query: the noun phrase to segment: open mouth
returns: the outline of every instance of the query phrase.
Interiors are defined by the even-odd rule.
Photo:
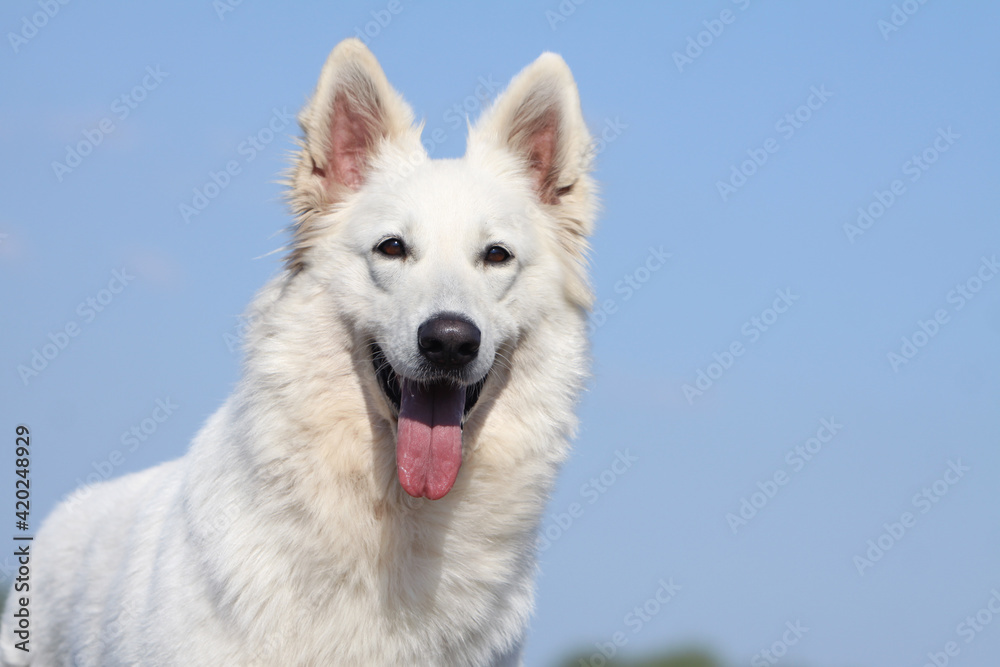
[[[396,458],[399,481],[408,495],[436,500],[447,494],[454,484],[462,461],[462,426],[466,417],[479,398],[486,377],[471,385],[460,385],[446,378],[428,381],[418,381],[399,376],[388,362],[383,351],[376,343],[372,343],[371,350],[373,365],[380,387],[397,414]]]
[[[401,380],[387,360],[380,346],[376,343],[371,343],[371,350],[372,361],[377,379],[384,394],[398,416],[401,406]],[[477,382],[466,387],[466,394],[463,411],[463,422],[478,400],[486,380],[485,376]]]

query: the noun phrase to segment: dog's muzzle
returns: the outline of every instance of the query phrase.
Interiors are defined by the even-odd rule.
[[[478,400],[487,376],[471,384],[461,382],[461,371],[477,358],[481,339],[481,331],[465,317],[443,312],[428,319],[417,330],[417,346],[426,365],[426,375],[418,378],[405,377],[396,372],[377,343],[371,345],[372,362],[379,385],[397,416],[397,437],[396,448],[398,477],[403,489],[412,496],[438,500],[451,490],[462,462],[462,427],[465,419]]]

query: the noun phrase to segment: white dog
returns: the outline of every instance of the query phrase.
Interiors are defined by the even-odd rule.
[[[545,54],[516,77],[470,132],[466,156],[453,160],[428,160],[409,108],[389,84],[373,55],[353,38],[337,45],[324,67],[314,96],[300,116],[304,137],[289,179],[294,238],[284,269],[254,300],[242,379],[234,393],[197,435],[186,457],[98,486],[84,499],[70,499],[55,510],[33,543],[28,653],[10,608],[4,617],[3,656],[8,664],[46,667],[56,665],[259,665],[454,666],[518,664],[532,606],[537,532],[545,503],[576,426],[573,410],[587,372],[586,316],[591,300],[584,259],[597,201],[590,176],[591,146],[571,72],[558,55]]]

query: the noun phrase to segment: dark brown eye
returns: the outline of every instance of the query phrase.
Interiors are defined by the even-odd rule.
[[[406,251],[404,244],[400,239],[392,237],[383,241],[375,249],[384,255],[391,257],[405,257]]]
[[[486,252],[485,257],[485,261],[489,263],[493,263],[497,264],[505,262],[512,257],[511,256],[510,252],[501,246],[496,245],[490,247]]]

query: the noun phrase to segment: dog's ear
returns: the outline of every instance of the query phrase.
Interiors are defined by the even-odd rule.
[[[513,156],[521,172],[527,176],[538,200],[559,223],[558,235],[563,247],[577,260],[578,274],[587,249],[587,238],[591,233],[597,206],[595,187],[590,177],[593,154],[593,142],[582,115],[577,87],[569,68],[559,54],[545,53],[516,76],[469,133],[469,157],[489,160],[488,154],[498,148]],[[574,299],[585,303],[590,299],[578,291]],[[580,290],[586,291],[581,278]]]
[[[360,40],[351,37],[337,45],[330,54],[324,66],[314,95],[299,115],[299,122],[304,134],[291,171],[289,199],[296,219],[292,252],[288,260],[290,268],[300,269],[305,261],[305,255],[317,231],[317,214],[342,201],[362,186],[375,159],[388,144],[401,144],[417,136],[415,146],[420,149],[419,132],[413,128],[412,111],[390,84],[374,56]]]
[[[484,114],[470,134],[470,151],[484,144],[504,147],[519,158],[542,203],[556,205],[570,192],[580,178],[589,172],[591,159],[591,138],[583,120],[576,84],[565,61],[555,53],[545,53],[515,77],[507,88]]]

